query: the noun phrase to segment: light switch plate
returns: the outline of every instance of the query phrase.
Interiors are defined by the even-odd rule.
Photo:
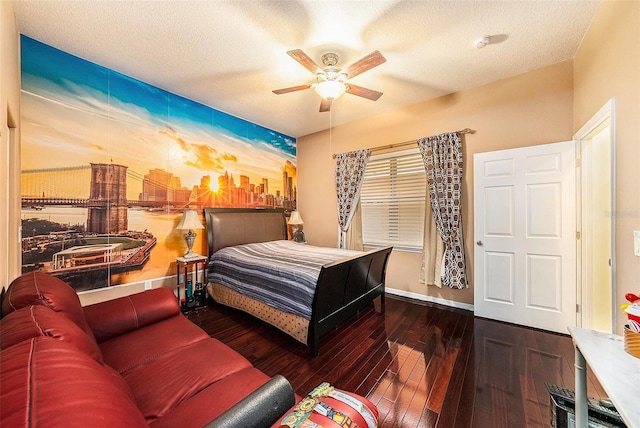
[[[152,288],[152,281],[150,280],[145,280],[144,285],[144,290],[151,290]]]
[[[634,255],[640,257],[640,231],[634,231]]]

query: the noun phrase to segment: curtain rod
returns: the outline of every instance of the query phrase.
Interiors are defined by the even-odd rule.
[[[400,147],[417,143],[417,139],[413,140],[403,142],[370,148],[372,152],[375,151],[385,150]],[[473,134],[477,131],[469,128],[466,128],[456,132],[462,134]],[[333,158],[335,159],[337,155],[334,153]]]

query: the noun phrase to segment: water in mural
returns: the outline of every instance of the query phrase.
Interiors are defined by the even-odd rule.
[[[22,36],[22,93],[21,98],[22,120],[22,239],[23,271],[42,270],[64,279],[80,291],[140,281],[175,274],[171,263],[186,250],[181,232],[175,229],[184,210],[190,208],[202,213],[202,207],[280,207],[290,210],[296,207],[295,139],[184,98]],[[206,251],[204,231],[200,231],[194,249],[202,254]]]

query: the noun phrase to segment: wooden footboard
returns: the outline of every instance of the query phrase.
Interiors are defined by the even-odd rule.
[[[308,344],[311,348],[313,356],[317,356],[320,337],[355,314],[368,303],[380,295],[382,312],[384,312],[385,284],[386,266],[393,247],[387,247],[381,249],[369,251],[362,255],[356,256],[323,266],[319,276],[313,303],[312,317],[309,328],[308,339]]]

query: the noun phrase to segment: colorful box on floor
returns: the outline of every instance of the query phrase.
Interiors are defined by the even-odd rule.
[[[378,418],[379,414],[376,406],[367,399],[356,394],[335,389],[329,383],[325,382],[314,389],[307,397],[302,400],[281,419],[274,427],[307,428],[332,428],[336,427],[351,428],[376,428],[378,424]]]

